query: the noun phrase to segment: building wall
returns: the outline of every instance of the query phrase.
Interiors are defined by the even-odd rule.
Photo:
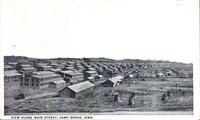
[[[39,80],[35,78],[29,77],[25,77],[27,78],[23,78],[20,83],[21,86],[26,88],[30,88],[39,89]]]
[[[71,96],[74,96],[75,98],[76,94],[76,93],[70,89],[66,87],[66,88],[59,92],[59,96],[63,98],[67,98],[71,97],[74,98]]]
[[[81,91],[77,93],[76,94],[76,98],[78,98],[86,96],[89,94],[92,94],[94,89],[94,87],[90,87],[92,88],[89,88],[85,90]]]
[[[47,78],[39,79],[39,86],[40,88],[44,88],[48,87],[50,83],[58,79],[59,77],[60,76],[56,77],[51,77]]]
[[[74,76],[68,75],[64,75],[67,77],[63,77],[68,80],[66,81],[68,81],[74,84],[74,83],[78,83],[84,80],[84,78],[83,74],[78,74],[76,75],[72,75]]]
[[[4,85],[5,87],[14,85],[15,86],[20,86],[20,82],[22,78],[22,76],[8,76],[10,77],[6,76],[8,77],[4,77]]]
[[[66,88],[59,92],[60,97],[64,98],[68,97],[71,98],[77,98],[82,97],[88,94],[91,94],[93,91],[94,87],[89,88],[85,90],[81,91],[77,93],[76,93],[70,89],[66,87]]]
[[[20,85],[24,87],[37,89],[42,88],[47,88],[51,82],[52,82],[60,78],[59,76],[55,77],[51,77],[43,78],[27,77],[22,79],[20,83]]]

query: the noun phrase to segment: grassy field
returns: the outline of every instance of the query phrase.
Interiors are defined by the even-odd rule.
[[[85,97],[75,99],[71,98],[62,98],[56,97],[58,90],[52,89],[33,90],[31,89],[15,88],[9,89],[9,90],[13,92],[8,92],[8,89],[7,89],[5,93],[5,114],[10,114],[33,113],[37,113],[45,112],[43,113],[52,112],[95,112],[93,113],[102,112],[125,111],[193,111],[193,83],[192,79],[186,78],[164,78],[167,80],[163,81],[162,79],[152,80],[150,77],[148,81],[147,77],[146,80],[142,81],[139,79],[134,80],[136,84],[131,84],[127,81],[114,88],[110,87],[96,86],[94,90],[92,95],[89,95]],[[26,95],[26,99],[22,100],[14,100],[12,97],[18,93],[23,93]],[[134,105],[128,105],[128,100],[131,94],[135,92]],[[114,103],[114,97],[111,93],[113,91],[118,92],[120,101]],[[163,94],[168,91],[172,92],[171,93],[171,97],[169,97],[164,101],[161,100]],[[185,91],[183,96],[182,91]]]

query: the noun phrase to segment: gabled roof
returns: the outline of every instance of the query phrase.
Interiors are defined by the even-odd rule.
[[[20,76],[23,75],[19,73],[15,70],[11,70],[13,71],[4,71],[4,76]]]
[[[85,72],[91,74],[98,73],[96,71],[87,71]]]
[[[39,67],[43,68],[52,68],[52,66],[46,65],[42,66]]]
[[[11,65],[15,65],[19,63],[15,62],[10,62],[7,64]]]
[[[36,71],[38,72],[34,72],[32,73],[36,75],[43,74],[55,74],[53,72],[47,71]]]
[[[86,82],[83,82],[69,86],[67,87],[70,89],[75,92],[79,92],[84,90],[95,86],[94,84],[88,81],[84,81]]]
[[[28,67],[26,68],[22,68],[22,70],[36,70],[36,68],[32,67]]]
[[[58,72],[62,70],[60,69],[51,69],[50,71],[54,72]]]
[[[32,65],[28,64],[22,64],[21,67],[32,67]]]
[[[73,76],[73,75],[77,75],[82,74],[82,73],[75,71],[69,70],[65,70],[67,71],[59,71],[62,73],[67,74]]]
[[[64,68],[68,69],[73,69],[75,67],[71,66],[68,66]]]
[[[55,72],[45,71],[40,71],[38,72],[33,72],[33,77],[38,78],[42,78],[55,77],[59,77],[60,75],[53,73]]]
[[[37,66],[45,66],[49,63],[37,63]]]

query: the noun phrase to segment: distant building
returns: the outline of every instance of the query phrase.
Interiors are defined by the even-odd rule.
[[[39,66],[38,69],[40,71],[49,71],[53,69],[53,67],[48,65],[43,65],[45,66]]]
[[[13,71],[4,71],[4,85],[6,86],[10,86],[14,85],[15,86],[19,86],[20,84],[19,85],[21,78],[22,80],[22,74],[21,74],[15,70],[11,70]]]
[[[55,64],[51,64],[51,66],[55,69],[62,69],[66,66],[62,64],[53,63]]]
[[[15,68],[16,69],[18,63],[16,62],[10,62],[7,64]]]
[[[13,67],[9,65],[5,65],[4,67],[4,71],[10,71],[15,69]]]
[[[66,82],[69,82],[73,84],[76,83],[81,82],[85,79],[84,78],[83,74],[77,71],[73,71],[69,70],[67,71],[61,71],[59,72],[62,77],[63,77]]]
[[[59,91],[59,96],[61,97],[65,97],[76,98],[87,95],[92,93],[94,88],[94,84],[88,81],[85,81],[83,82],[69,86],[65,87],[65,88]]]
[[[116,85],[120,85],[119,84],[122,80],[124,77],[119,75],[120,76],[113,77],[107,80],[103,83],[102,84],[103,86],[108,87],[115,87]]]
[[[72,66],[67,66],[69,67],[65,67],[64,70],[74,70],[74,67]]]
[[[36,72],[36,67],[35,69],[32,65],[28,64],[23,64],[19,65],[20,70],[18,71],[23,74],[24,78],[26,76],[31,76],[33,72]]]
[[[27,78],[23,78],[25,79],[21,80],[20,85],[24,87],[33,88],[37,89],[47,87],[49,86],[49,83],[56,81],[63,80],[63,79],[60,75],[53,73],[55,72],[45,71],[40,71],[38,72],[34,72],[32,76]]]
[[[61,79],[62,80],[57,80],[50,83],[49,84],[49,88],[61,88],[65,86],[66,86],[66,82],[65,81]]]
[[[96,76],[98,76],[98,73],[95,71],[85,71],[84,75],[85,77],[85,79],[92,81],[94,81]]]
[[[52,70],[48,70],[57,74],[61,71],[63,70],[60,69],[50,69]]]
[[[85,71],[95,71],[96,69],[92,67],[87,65],[86,67],[85,65]]]

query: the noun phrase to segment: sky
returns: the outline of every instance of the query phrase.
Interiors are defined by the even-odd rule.
[[[3,55],[18,55],[39,58],[72,57],[78,58],[81,57],[103,57],[117,59],[146,59],[165,60],[185,62],[193,62],[198,54],[198,25],[199,25],[197,0],[56,0],[4,0],[2,3],[2,23],[3,36],[2,47]]]

